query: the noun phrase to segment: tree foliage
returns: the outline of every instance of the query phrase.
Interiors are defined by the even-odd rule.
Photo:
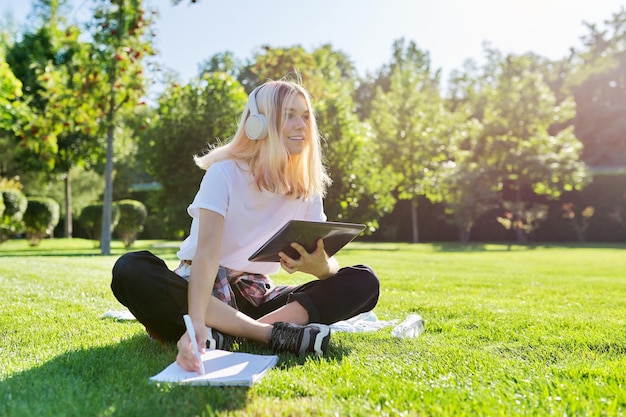
[[[388,191],[395,187],[395,178],[391,168],[383,166],[382,160],[377,153],[375,138],[368,126],[360,121],[354,111],[354,103],[352,99],[350,85],[339,78],[327,83],[324,88],[325,95],[316,102],[316,112],[318,116],[318,126],[325,140],[325,155],[333,182],[325,199],[325,210],[330,219],[338,221],[363,222],[368,226],[368,232],[373,232],[379,227],[378,220],[383,214],[391,211],[395,202],[394,196]],[[325,68],[338,68],[331,64]]]
[[[231,76],[225,73],[212,73],[195,80],[184,86],[172,85],[158,100],[158,111],[142,136],[143,144],[142,148],[147,170],[162,186],[156,204],[160,208],[160,215],[168,236],[180,238],[188,232],[189,218],[183,214],[197,191],[201,179],[204,172],[193,163],[193,156],[202,154],[209,147],[228,139],[237,130],[237,123],[246,101],[247,96],[242,86]]]
[[[20,132],[22,149],[18,156],[22,162],[22,167],[39,172],[45,172],[47,180],[63,180],[65,185],[65,235],[72,238],[72,192],[70,170],[77,166],[89,168],[104,159],[103,126],[103,107],[102,100],[104,85],[93,60],[92,45],[78,39],[83,35],[77,26],[67,25],[61,13],[63,2],[40,0],[34,4],[41,26],[35,28],[32,33],[26,33],[21,40],[12,46],[10,53],[14,65],[28,89],[32,114],[30,121]],[[28,66],[23,65],[25,61],[30,62]]]
[[[22,90],[22,83],[13,73],[9,66],[0,55],[0,175],[9,175],[9,166],[13,163],[15,152],[15,144],[19,131],[19,127],[26,124],[29,117],[28,108],[26,103],[23,99]]]
[[[319,74],[315,68],[315,58],[301,46],[297,45],[289,48],[275,48],[265,45],[260,48],[254,55],[250,63],[241,70],[238,78],[241,83],[246,89],[246,91],[250,91],[258,85],[270,80],[275,80],[287,78],[303,82],[312,97],[319,97],[321,93],[322,81]]]
[[[471,232],[476,221],[491,209],[497,201],[497,194],[491,181],[489,167],[478,163],[472,160],[473,154],[468,148],[467,143],[476,142],[482,134],[483,126],[477,119],[462,120],[463,112],[453,114],[457,120],[452,124],[452,128],[449,133],[450,143],[448,152],[450,159],[442,163],[434,179],[434,186],[429,189],[426,194],[431,201],[443,204],[446,220],[458,228],[460,241],[465,244],[469,242]]]
[[[27,110],[24,104],[21,100],[22,96],[22,84],[20,80],[16,78],[8,64],[0,56],[0,106],[3,110],[0,114],[0,130],[16,133],[15,130],[27,116],[26,112]]]
[[[567,85],[573,94],[578,110],[574,121],[575,133],[584,146],[582,156],[586,163],[594,167],[610,167],[623,166],[626,159],[626,141],[623,136],[626,131],[626,51],[626,9],[622,6],[620,11],[604,22],[603,29],[595,24],[586,24],[589,33],[583,38],[583,49],[571,57],[572,70],[567,79]]]
[[[45,183],[71,177],[70,172],[104,171],[102,252],[107,254],[111,228],[107,223],[113,198],[133,198],[133,181],[156,179],[163,188],[147,199],[149,214],[165,225],[168,237],[183,237],[190,221],[183,214],[203,174],[192,162],[192,156],[232,135],[249,91],[269,79],[299,79],[311,94],[324,142],[325,160],[333,180],[324,205],[330,219],[364,222],[375,230],[381,217],[391,212],[398,198],[410,200],[413,241],[418,241],[417,198],[427,198],[459,229],[461,240],[468,241],[472,228],[488,215],[524,238],[539,227],[556,204],[549,201],[563,198],[595,213],[584,225],[584,235],[594,236],[594,224],[602,219],[619,219],[625,190],[612,186],[606,207],[574,198],[590,178],[580,157],[593,168],[619,173],[626,157],[625,122],[622,116],[626,111],[626,13],[623,8],[601,25],[587,24],[588,34],[568,58],[556,62],[534,55],[505,55],[487,46],[485,64],[468,63],[451,79],[449,95],[442,95],[438,70],[432,68],[428,53],[401,39],[394,43],[391,58],[378,71],[359,80],[349,57],[328,44],[309,51],[298,45],[280,48],[261,46],[245,64],[229,52],[217,53],[201,65],[198,78],[188,84],[168,83],[156,106],[145,105],[147,58],[153,54],[151,26],[153,14],[143,11],[143,0],[96,0],[87,27],[68,25],[64,17],[66,0],[37,0],[25,31],[11,38],[7,32],[1,33],[0,58],[0,176],[21,177],[30,196],[45,191],[58,195],[57,187]],[[66,207],[72,207],[70,181],[66,181]],[[80,207],[100,198],[85,195]],[[409,222],[400,217],[389,220],[401,226]],[[66,222],[71,222],[71,210],[66,210]]]
[[[16,154],[21,166],[34,171],[50,171],[54,169],[58,149],[57,136],[64,129],[57,117],[59,113],[66,122],[65,115],[49,102],[49,87],[53,84],[49,74],[44,74],[46,70],[65,63],[73,52],[72,47],[63,39],[67,36],[63,32],[64,18],[58,13],[65,1],[49,0],[37,0],[33,6],[34,20],[40,24],[22,35],[21,39],[10,47],[7,52],[7,61],[15,74],[22,81],[24,93],[27,98],[31,114],[26,123],[17,126],[20,142],[20,151]],[[69,32],[67,37],[72,38]]]
[[[515,229],[520,240],[524,240],[527,233],[535,229],[535,221],[544,216],[537,203],[533,202],[533,195],[539,195],[551,199],[558,198],[564,191],[580,190],[587,181],[586,166],[580,160],[581,145],[570,126],[552,134],[551,127],[572,119],[575,113],[575,105],[569,98],[557,104],[555,96],[543,79],[542,74],[532,70],[535,60],[532,55],[503,57],[498,51],[487,50],[488,62],[479,78],[470,84],[463,84],[466,90],[457,97],[457,105],[479,120],[483,126],[483,133],[477,138],[468,137],[461,147],[471,151],[470,161],[481,167],[487,167],[491,190],[498,191],[498,200],[510,219],[510,228]],[[537,214],[537,218],[533,220],[528,217]]]
[[[426,195],[434,186],[434,182],[442,162],[450,160],[449,132],[452,120],[439,91],[439,75],[431,71],[431,65],[429,55],[422,51],[411,41],[405,48],[404,41],[400,40],[394,44],[394,65],[388,81],[388,91],[379,86],[371,106],[370,121],[377,139],[378,151],[382,159],[383,166],[392,167],[394,173],[398,178],[397,192],[400,199],[411,201],[411,218],[413,242],[419,242],[417,211],[417,196]]]

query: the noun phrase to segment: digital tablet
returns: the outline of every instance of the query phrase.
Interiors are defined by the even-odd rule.
[[[290,257],[297,260],[300,256],[296,250],[289,245],[294,241],[302,245],[309,253],[315,250],[317,240],[322,237],[324,244],[324,249],[328,256],[332,256],[338,251],[355,238],[365,229],[365,225],[361,224],[334,222],[322,222],[298,220],[291,220],[276,233],[252,255],[248,259],[249,261],[260,262],[279,262],[280,260],[278,253],[283,252]]]

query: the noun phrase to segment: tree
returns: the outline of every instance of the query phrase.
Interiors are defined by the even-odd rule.
[[[200,65],[200,76],[206,73],[212,73],[221,72],[226,73],[236,78],[241,70],[242,66],[239,60],[234,55],[231,51],[224,52],[215,54]]]
[[[64,196],[65,218],[65,236],[71,238],[73,234],[73,223],[71,170],[76,167],[89,168],[101,161],[104,156],[102,143],[99,139],[102,133],[101,124],[103,115],[102,108],[97,99],[101,97],[103,84],[99,82],[97,73],[92,72],[88,73],[89,64],[87,52],[88,46],[78,41],[79,31],[77,27],[68,27],[64,32],[62,41],[65,57],[54,65],[48,64],[40,73],[39,79],[44,88],[39,95],[46,100],[42,112],[51,123],[56,140],[57,149],[53,164],[49,167],[50,173],[63,181],[65,189]]]
[[[620,11],[614,14],[610,20],[605,21],[605,28],[601,29],[595,24],[586,24],[589,33],[583,39],[583,47],[581,51],[574,51],[570,59],[571,70],[566,79],[566,86],[573,94],[577,108],[574,124],[576,135],[584,145],[582,155],[583,160],[592,167],[612,167],[623,166],[626,159],[626,142],[623,138],[626,134],[626,77],[626,10],[623,5]]]
[[[472,151],[470,161],[481,167],[487,167],[492,189],[498,191],[498,200],[506,215],[502,219],[515,230],[519,241],[525,241],[528,233],[537,227],[537,222],[544,218],[546,214],[536,196],[552,199],[558,198],[563,192],[582,189],[587,180],[586,165],[580,161],[581,144],[574,134],[572,126],[566,127],[574,115],[575,107],[571,98],[557,102],[554,94],[544,81],[542,74],[535,70],[536,57],[532,55],[512,56],[502,56],[498,51],[487,49],[487,62],[475,83],[465,83],[466,89],[462,98],[457,98],[473,117],[477,118],[485,128],[478,141],[467,141],[463,146]],[[552,131],[553,126],[561,126],[559,131]]]
[[[410,61],[418,62],[423,59],[426,54],[422,51],[418,49],[416,44],[412,42],[405,48],[405,40],[402,38],[394,41],[393,46],[392,58],[390,62],[382,65],[380,69],[371,74],[366,74],[365,78],[360,80],[354,91],[354,98],[356,105],[356,111],[360,119],[365,120],[371,116],[372,110],[372,104],[379,89],[386,92],[390,90],[391,77],[395,70],[399,67],[403,66],[405,62]]]
[[[383,214],[391,211],[396,200],[390,191],[395,187],[396,183],[391,167],[383,167],[381,158],[376,153],[375,139],[369,126],[360,121],[354,111],[355,104],[352,98],[355,80],[353,66],[344,54],[332,50],[329,44],[312,51],[316,62],[315,68],[319,73],[318,80],[323,80],[323,94],[315,100],[315,107],[319,129],[324,139],[325,155],[333,182],[325,199],[325,212],[330,219],[341,221],[364,222],[368,227],[367,233],[374,232],[378,227],[378,220]]]
[[[382,161],[376,150],[376,139],[368,125],[361,123],[352,111],[350,95],[338,97],[327,97],[319,103],[318,110],[320,117],[320,128],[325,138],[325,154],[333,182],[328,191],[324,204],[327,216],[333,220],[365,223],[368,227],[367,232],[371,233],[379,228],[378,220],[382,215],[391,211],[396,201],[391,191],[398,184],[391,166],[383,166]]]
[[[383,165],[392,167],[399,180],[397,190],[399,199],[411,201],[412,242],[417,243],[419,239],[417,212],[418,196],[427,194],[428,190],[432,188],[441,163],[450,159],[447,151],[449,138],[445,136],[451,120],[439,92],[439,75],[431,73],[429,54],[421,52],[412,41],[405,49],[404,40],[394,43],[394,54],[395,64],[389,80],[389,88],[386,92],[382,87],[378,87],[371,109],[370,122],[373,128]]]
[[[7,51],[7,61],[12,71],[22,84],[25,100],[29,107],[29,116],[14,126],[13,130],[17,136],[12,144],[18,146],[13,156],[22,170],[39,171],[47,170],[54,165],[54,156],[57,151],[57,135],[59,127],[55,122],[47,117],[43,111],[46,103],[44,98],[40,94],[43,87],[39,85],[37,71],[54,60],[56,48],[53,40],[54,36],[51,27],[56,27],[54,23],[50,25],[43,24],[34,33],[26,33],[21,40],[10,46]],[[52,13],[51,19],[56,18],[56,14]]]
[[[236,132],[238,119],[244,107],[247,96],[242,86],[231,76],[220,72],[204,75],[184,86],[175,84],[168,87],[159,99],[157,113],[142,135],[142,147],[147,171],[162,185],[156,205],[159,209],[160,220],[165,225],[166,233],[173,238],[181,238],[188,232],[189,218],[184,215],[187,206],[193,198],[204,172],[193,163],[193,156],[202,154],[208,146],[215,145]]]
[[[251,91],[256,86],[269,80],[275,80],[287,78],[302,82],[306,87],[312,97],[319,97],[322,92],[321,88],[323,84],[319,77],[319,72],[315,67],[316,63],[315,58],[302,47],[298,45],[287,48],[273,48],[267,45],[263,45],[254,55],[249,64],[240,71],[238,79],[247,91]]]
[[[81,34],[77,27],[66,25],[61,12],[64,2],[56,0],[40,0],[34,3],[32,14],[37,16],[33,24],[40,24],[32,32],[28,32],[10,48],[11,62],[28,89],[32,116],[28,124],[21,132],[22,148],[17,156],[23,171],[38,172],[43,179],[63,179],[65,186],[65,237],[72,237],[72,194],[70,170],[76,166],[89,167],[102,157],[102,145],[98,140],[98,124],[102,114],[97,104],[98,90],[97,74],[88,73],[90,67],[86,43],[78,41]]]
[[[150,29],[151,21],[147,18],[143,6],[143,0],[97,0],[90,26],[93,43],[91,54],[92,61],[106,85],[106,90],[101,98],[106,132],[105,189],[103,207],[101,243],[101,254],[110,255],[112,198],[113,192],[113,155],[115,133],[120,121],[120,115],[126,112],[132,112],[140,102],[146,91],[146,87],[143,72],[143,63],[147,55],[153,54]]]
[[[14,75],[9,66],[0,55],[0,153],[3,157],[0,160],[0,176],[6,175],[11,156],[13,152],[15,139],[18,132],[18,127],[24,124],[28,117],[28,109],[25,102],[22,99],[22,83]]]
[[[460,242],[466,245],[469,241],[472,229],[476,221],[493,207],[497,201],[497,193],[491,181],[489,167],[477,164],[472,158],[472,147],[467,144],[477,141],[481,137],[483,126],[475,119],[463,120],[464,112],[458,111],[453,116],[458,119],[456,123],[451,124],[448,135],[450,139],[449,160],[441,164],[437,174],[434,178],[434,186],[427,190],[427,197],[433,202],[441,202],[444,207],[444,211],[447,216],[446,220],[458,228]]]

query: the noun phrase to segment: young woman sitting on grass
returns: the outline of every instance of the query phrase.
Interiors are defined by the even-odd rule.
[[[200,364],[194,353],[183,319],[184,313],[190,315],[198,344],[204,352],[204,346],[229,349],[234,337],[252,340],[266,345],[275,352],[290,352],[300,355],[308,353],[323,354],[327,351],[330,335],[328,324],[347,319],[375,308],[379,295],[379,280],[368,266],[358,265],[340,268],[335,258],[326,256],[322,239],[317,242],[317,248],[310,253],[297,243],[291,244],[301,257],[294,259],[281,252],[279,262],[249,262],[248,257],[291,219],[326,221],[322,200],[330,180],[322,163],[319,133],[308,93],[298,84],[287,81],[270,81],[256,88],[250,95],[237,132],[228,143],[194,159],[206,171],[197,193],[187,212],[192,218],[191,230],[177,254],[181,261],[176,271],[169,270],[164,261],[147,251],[129,253],[122,256],[113,267],[112,290],[118,300],[130,310],[153,338],[165,341],[178,340],[177,363],[187,370],[199,370]],[[300,271],[317,278],[299,286],[275,286],[269,275],[278,272],[281,267],[289,273]]]

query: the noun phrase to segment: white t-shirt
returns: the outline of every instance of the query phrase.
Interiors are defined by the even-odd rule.
[[[299,220],[326,221],[322,200],[318,194],[306,200],[301,198],[295,199],[263,190],[259,191],[254,182],[254,178],[245,164],[231,160],[224,160],[211,165],[202,179],[199,190],[188,208],[189,215],[193,218],[190,235],[183,241],[177,254],[180,260],[192,260],[197,246],[200,209],[208,209],[224,216],[224,225],[220,259],[220,265],[237,271],[262,274],[270,274],[278,272],[280,265],[276,262],[248,262],[248,257],[290,220],[295,219]]]

